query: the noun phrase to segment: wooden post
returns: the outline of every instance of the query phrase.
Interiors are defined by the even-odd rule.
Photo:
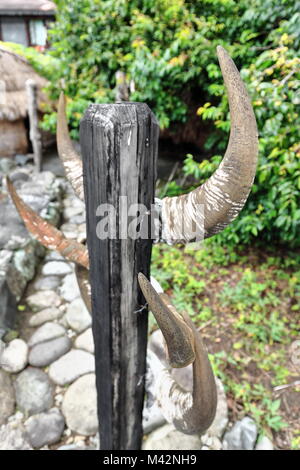
[[[145,205],[149,211],[154,197],[159,126],[156,119],[146,104],[140,103],[105,104],[91,105],[86,112],[81,124],[80,136],[83,159],[84,183],[87,218],[87,238],[90,260],[90,278],[92,293],[92,325],[95,344],[96,378],[101,450],[116,450],[139,449],[141,445],[142,433],[142,415],[146,361],[148,311],[142,306],[145,302],[138,287],[137,276],[139,270],[149,276],[152,239],[134,239],[126,234],[126,229],[133,219],[131,212],[133,204],[140,203]],[[99,239],[107,214],[102,204],[112,204],[105,209],[115,208],[111,212],[110,227],[112,233],[109,238]],[[143,223],[138,228],[150,225],[150,216],[144,213]],[[126,201],[129,214],[126,211]]]
[[[41,136],[40,131],[38,125],[38,115],[37,92],[37,85],[35,81],[29,78],[26,82],[26,86],[28,105],[28,110],[30,129],[30,139],[32,143],[33,151],[34,155],[35,171],[40,173],[41,169],[42,149]]]

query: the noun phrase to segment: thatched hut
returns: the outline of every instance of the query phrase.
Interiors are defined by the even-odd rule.
[[[46,109],[53,106],[42,89],[47,85],[47,80],[37,74],[27,60],[17,54],[10,51],[4,47],[0,45],[0,133],[1,137],[0,142],[0,157],[12,156],[16,154],[25,154],[29,152],[31,146],[29,138],[28,103],[25,85],[27,79],[33,79],[36,83],[38,87],[38,107],[39,117],[41,118]],[[43,132],[42,137],[43,147],[47,146],[53,138],[48,134]]]

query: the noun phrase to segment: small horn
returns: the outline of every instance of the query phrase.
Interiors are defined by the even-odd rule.
[[[174,380],[167,369],[161,365],[159,376],[155,376],[157,398],[166,419],[175,426],[178,430],[187,434],[201,433],[208,429],[214,419],[217,403],[217,393],[214,377],[205,347],[199,333],[188,316],[179,314],[171,303],[167,295],[157,292],[143,274],[139,272],[138,281],[144,296],[161,329],[166,342],[171,367],[184,367],[193,362],[193,389],[192,393],[184,391]]]
[[[71,184],[77,196],[82,200],[84,200],[83,175],[83,168],[81,159],[77,152],[75,151],[69,134],[66,113],[66,101],[63,92],[61,92],[58,105],[57,124],[57,143],[58,153],[64,167],[67,178]]]
[[[10,179],[6,177],[8,191],[17,209],[17,210],[29,232],[45,247],[56,250],[62,254],[65,258],[82,266],[88,269],[89,265],[88,251],[86,247],[76,241],[68,239],[61,232],[48,222],[46,221],[33,211],[18,195]]]
[[[185,243],[203,238],[207,238],[223,230],[239,213],[243,207],[251,190],[256,171],[258,148],[258,136],[256,122],[250,99],[236,67],[226,50],[218,45],[217,53],[228,96],[231,121],[231,128],[229,140],[225,155],[219,167],[214,173],[203,185],[187,194],[177,197],[167,197],[162,200],[161,216],[162,220],[162,239],[170,243],[181,242]]]

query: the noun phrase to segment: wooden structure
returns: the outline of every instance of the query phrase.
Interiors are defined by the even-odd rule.
[[[47,0],[0,0],[0,41],[18,43],[27,46],[32,46],[44,49],[47,45],[47,30],[48,24],[54,20],[55,16],[56,6],[54,2]]]
[[[130,207],[139,203],[144,204],[149,210],[154,198],[159,125],[146,103],[120,103],[108,105],[90,105],[81,124],[81,142],[83,158],[83,168],[87,218],[87,240],[90,257],[90,279],[92,291],[92,310],[96,365],[99,423],[106,423],[100,426],[100,441],[101,449],[139,449],[141,445],[142,429],[142,418],[147,337],[147,309],[143,307],[143,298],[137,282],[137,276],[140,271],[149,276],[152,241],[150,235],[147,239],[135,238],[127,235],[130,219],[125,206]],[[97,226],[101,212],[101,204],[110,204],[115,210],[116,220],[110,220],[110,227],[116,232],[103,239],[96,236]],[[150,226],[150,216],[145,213],[143,223]]]
[[[0,146],[0,157],[8,157],[17,154],[24,154],[28,153],[30,149],[29,132],[29,120],[28,97],[25,84],[28,79],[34,80],[37,86],[37,106],[38,118],[40,121],[44,113],[55,109],[55,105],[49,99],[43,90],[47,86],[48,82],[45,78],[38,75],[26,59],[4,47],[1,44],[0,49],[0,131],[1,135],[5,135],[5,139],[1,139]],[[53,135],[46,131],[41,130],[42,147],[47,147],[55,142]]]
[[[35,169],[36,173],[41,171],[42,152],[42,148],[41,135],[39,128],[38,113],[37,94],[38,90],[36,82],[29,78],[26,82],[26,88],[28,99],[28,108],[30,131],[30,138],[32,145],[34,157]]]

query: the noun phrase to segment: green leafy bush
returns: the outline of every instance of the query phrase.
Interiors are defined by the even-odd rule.
[[[296,24],[300,25],[300,13],[295,13],[290,20],[282,22],[278,28],[269,34],[264,51],[260,53],[248,68],[244,68],[241,73],[251,95],[259,129],[259,162],[256,179],[248,202],[240,217],[226,229],[219,239],[231,243],[248,243],[255,237],[261,242],[287,243],[291,246],[300,246],[300,120],[299,115],[300,93],[299,89],[300,79],[299,37],[294,34]],[[213,119],[216,129],[206,144],[207,148],[216,147],[224,151],[224,138],[223,131],[228,131],[230,124],[228,110],[227,97],[223,94],[218,106],[213,106],[207,101],[197,112],[204,119]],[[209,161],[205,160],[198,164],[188,155],[184,167],[185,173],[199,179],[206,179],[219,164],[221,157],[216,156]]]
[[[73,137],[77,136],[79,119],[89,102],[108,102],[114,100],[115,72],[120,69],[126,73],[129,80],[133,80],[135,87],[130,96],[131,100],[147,102],[158,118],[162,128],[169,126],[171,122],[187,120],[188,105],[185,95],[193,97],[201,95],[209,96],[209,77],[221,74],[216,65],[217,61],[215,48],[217,44],[229,44],[242,34],[242,25],[239,18],[246,10],[246,2],[233,0],[204,0],[193,2],[181,0],[81,0],[76,2],[56,0],[58,8],[57,20],[52,29],[49,37],[52,44],[52,54],[60,60],[60,67],[51,88],[52,97],[58,98],[59,85],[64,85],[66,94],[70,98],[69,107]],[[51,119],[45,124],[53,128]],[[242,56],[248,50],[244,47]]]

